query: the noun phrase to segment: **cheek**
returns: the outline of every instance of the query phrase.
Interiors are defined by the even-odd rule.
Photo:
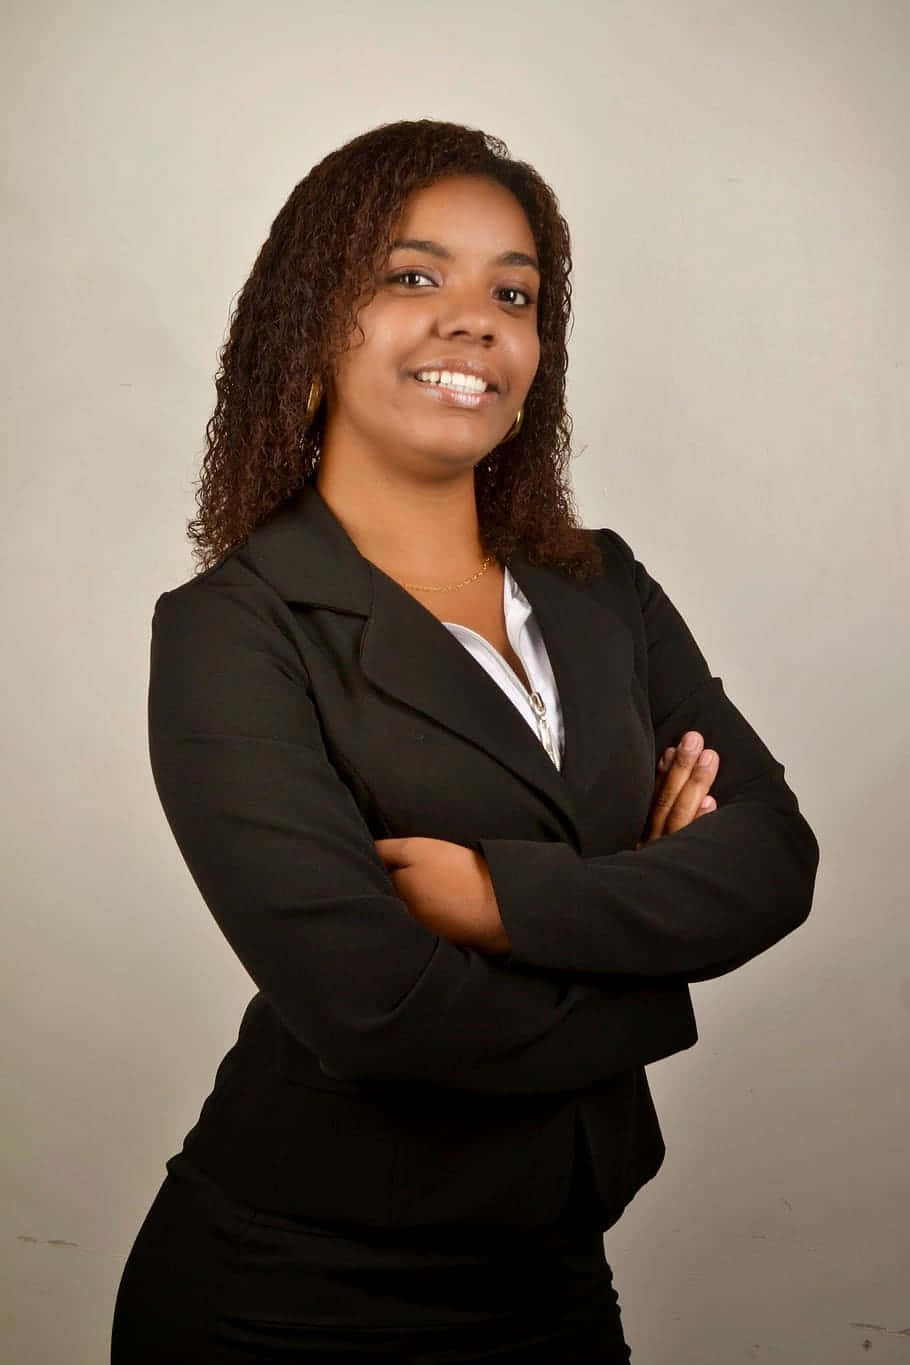
[[[363,324],[369,345],[385,365],[399,371],[405,370],[414,357],[415,350],[423,344],[432,322],[426,310],[414,306],[413,300],[410,307],[404,306],[398,301],[387,302],[383,301]]]
[[[355,334],[353,347],[343,358],[337,372],[340,383],[387,387],[406,367],[406,361],[415,343],[413,326],[409,329],[402,325],[404,321],[383,308],[365,310],[361,316],[362,340],[359,333]]]
[[[337,359],[334,368],[334,385],[337,398],[341,405],[353,407],[358,406],[358,398],[375,388],[383,369],[381,346],[376,344],[376,340],[365,325],[363,340],[358,333],[352,339],[350,349]]]

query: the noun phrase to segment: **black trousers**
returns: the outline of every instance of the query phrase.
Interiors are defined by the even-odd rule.
[[[167,1174],[140,1229],[125,1266],[118,1291],[112,1331],[112,1365],[263,1365],[293,1362],[361,1362],[383,1360],[404,1365],[555,1365],[626,1365],[630,1358],[600,1230],[568,1220],[537,1234],[499,1229],[454,1230],[443,1235],[364,1229],[352,1237],[319,1225],[262,1214],[236,1201],[180,1154],[167,1161]]]

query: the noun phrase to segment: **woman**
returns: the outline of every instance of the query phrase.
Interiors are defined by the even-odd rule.
[[[819,849],[777,762],[723,692],[675,608],[615,531],[578,528],[565,478],[570,443],[564,395],[570,264],[568,233],[550,188],[492,137],[456,125],[423,121],[378,127],[325,158],[295,189],[277,218],[238,302],[224,356],[192,533],[203,572],[159,600],[154,619],[149,716],[153,772],[170,825],[203,896],[258,988],[200,1116],[155,1198],[124,1269],[113,1324],[114,1363],[192,1361],[618,1362],[630,1359],[602,1237],[665,1154],[643,1067],[696,1041],[688,983],[732,970],[794,929],[809,912]]]

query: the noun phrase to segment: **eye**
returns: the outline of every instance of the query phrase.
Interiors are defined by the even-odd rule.
[[[504,287],[498,291],[500,295],[508,295],[519,296],[516,298],[507,298],[503,301],[522,308],[529,307],[534,301],[531,295],[525,290],[514,287]]]
[[[431,276],[424,272],[416,269],[409,269],[392,274],[389,278],[389,282],[405,284],[410,286],[412,281],[423,280],[427,281],[431,284],[435,283]]]

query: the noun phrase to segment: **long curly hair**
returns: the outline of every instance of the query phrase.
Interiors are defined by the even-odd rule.
[[[295,186],[276,218],[236,302],[215,378],[217,403],[206,427],[206,446],[196,494],[198,513],[187,529],[201,572],[215,563],[303,486],[318,466],[323,411],[309,422],[305,413],[312,380],[324,377],[356,331],[358,310],[375,294],[377,276],[387,261],[396,223],[411,192],[451,175],[489,176],[514,194],[528,218],[542,269],[537,311],[541,361],[524,405],[523,423],[517,436],[491,451],[474,467],[479,533],[484,549],[504,564],[517,547],[534,563],[554,566],[585,582],[603,567],[595,539],[579,526],[569,479],[571,420],[565,408],[566,341],[571,315],[571,237],[554,192],[529,164],[512,159],[500,138],[447,121],[417,120],[384,124],[353,139],[324,158]]]

